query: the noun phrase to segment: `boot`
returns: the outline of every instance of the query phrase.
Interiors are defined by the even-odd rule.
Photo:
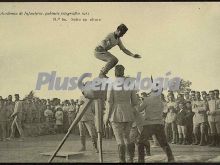
[[[162,147],[163,151],[166,153],[168,160],[168,162],[174,162],[174,157],[172,153],[172,151],[170,147],[171,146],[166,146]]]
[[[200,144],[198,145],[203,146],[207,145],[206,144],[205,139],[205,134],[203,133],[201,133],[201,137]]]
[[[120,163],[125,163],[126,162],[125,159],[125,145],[119,144],[118,147],[118,151],[119,155]]]
[[[126,162],[130,163],[133,163],[134,156],[135,150],[135,144],[133,143],[129,143],[131,144],[127,144],[126,146],[128,157],[128,161]]]
[[[178,143],[179,144],[181,145],[183,142],[183,135],[181,134],[179,134],[179,138]]]
[[[177,144],[178,140],[178,133],[177,135],[174,131],[172,137],[172,142],[170,143],[175,144]]]
[[[185,145],[189,144],[187,143],[187,139],[185,138],[183,138],[183,143],[181,144]]]
[[[84,136],[80,136],[81,148],[79,151],[85,151],[86,149],[86,144],[85,146],[86,142],[86,137]]]
[[[207,139],[207,144],[210,145],[211,143],[211,134],[208,134]]]
[[[216,144],[215,145],[216,141],[215,143],[215,136],[217,135],[213,134],[211,136],[211,143],[209,145],[210,147],[214,147]]]
[[[216,146],[219,147],[220,147],[220,134],[217,134],[216,141]]]
[[[93,150],[97,153],[99,153],[99,151],[97,147],[97,139],[96,138],[92,138]]]
[[[199,139],[198,134],[195,134],[194,137],[195,137],[195,141],[194,141],[193,145],[198,145],[199,143],[198,137]]]
[[[138,163],[144,163],[145,162],[145,158],[144,145],[143,143],[139,143],[138,146]]]
[[[147,156],[151,156],[150,148],[150,144],[148,140],[146,144],[145,142],[145,146],[146,154]]]

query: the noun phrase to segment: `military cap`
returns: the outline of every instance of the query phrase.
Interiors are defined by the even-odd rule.
[[[187,100],[186,99],[185,104],[190,103],[191,105],[191,101],[189,100]]]
[[[219,94],[219,90],[217,89],[215,89],[214,92],[218,92]]]

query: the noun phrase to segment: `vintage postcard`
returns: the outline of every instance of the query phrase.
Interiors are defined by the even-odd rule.
[[[220,162],[220,100],[219,96],[220,78],[219,74],[220,64],[220,3],[211,2],[98,2],[2,2],[0,6],[0,87],[0,163],[6,162],[11,163],[48,163],[52,162],[75,163],[116,163],[201,162]]]

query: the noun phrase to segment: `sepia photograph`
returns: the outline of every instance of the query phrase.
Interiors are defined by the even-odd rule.
[[[220,99],[219,95],[220,83],[220,2],[214,2],[51,2],[0,2],[0,156],[0,163],[166,163],[220,163]]]

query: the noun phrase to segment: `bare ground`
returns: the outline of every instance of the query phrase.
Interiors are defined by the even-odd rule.
[[[39,153],[41,153],[54,151],[57,146],[61,140],[64,136],[64,134],[59,135],[52,135],[36,137],[30,137],[26,138],[24,142],[20,142],[16,140],[3,142],[4,141],[0,141],[0,162],[47,162],[50,156],[44,156]],[[220,148],[214,147],[211,148],[207,146],[180,145],[171,145],[175,158],[176,162],[220,162]],[[99,162],[99,158],[97,154],[92,151],[92,145],[90,139],[91,138],[87,138],[87,150],[84,154],[70,157],[67,161],[65,158],[57,157],[52,162]],[[117,146],[115,140],[115,139],[103,139],[103,156],[104,162],[118,162]],[[68,139],[65,143],[61,150],[67,152],[74,152],[79,150],[80,146],[79,136],[70,135]],[[165,155],[160,147],[151,148],[151,152],[152,156],[146,157],[146,162],[166,162],[166,158]]]

